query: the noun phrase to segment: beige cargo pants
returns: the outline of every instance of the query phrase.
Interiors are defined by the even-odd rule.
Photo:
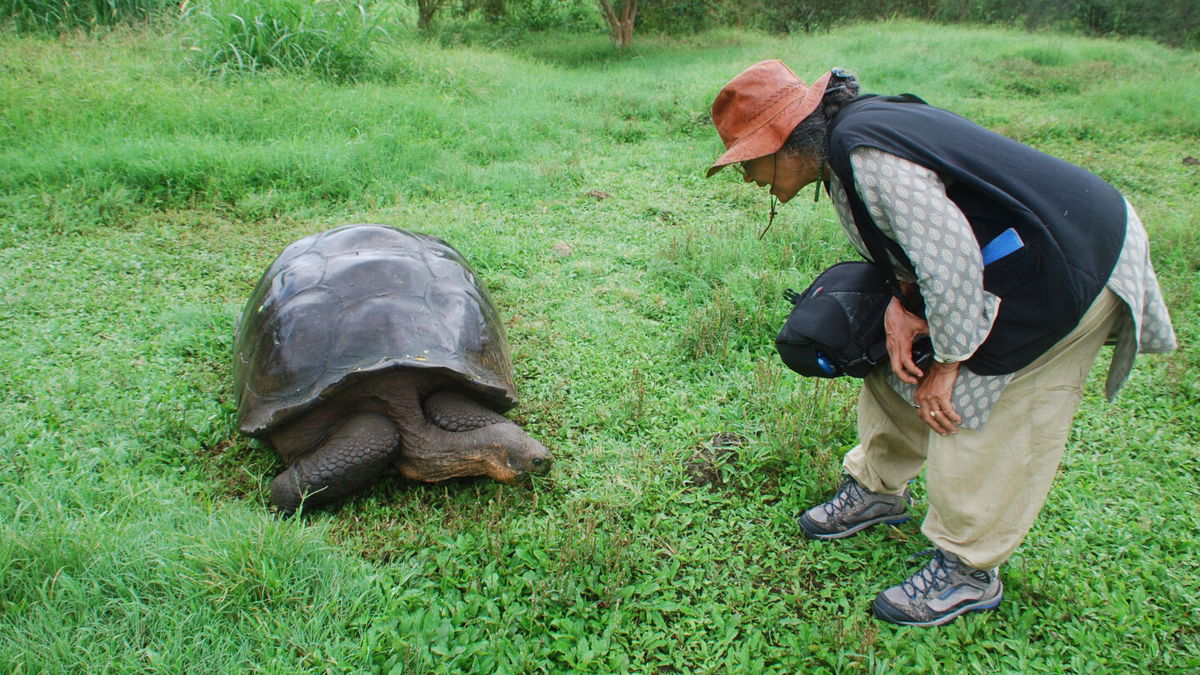
[[[1017,373],[993,408],[982,431],[960,430],[943,438],[922,422],[910,405],[889,387],[881,369],[866,378],[857,409],[860,445],[848,452],[842,465],[866,490],[897,495],[924,465],[929,509],[921,530],[935,546],[955,554],[976,569],[991,569],[1005,562],[1026,535],[1045,500],[1065,446],[1072,420],[1081,399],[1086,378],[1097,354],[1122,317],[1123,304],[1107,287],[1084,315],[1077,327],[1042,357]]]

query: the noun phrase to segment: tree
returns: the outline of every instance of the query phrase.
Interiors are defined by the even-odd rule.
[[[614,9],[612,0],[597,0],[610,30],[615,46],[619,48],[628,47],[631,43],[633,29],[637,13],[637,0],[624,0],[624,4],[619,15]]]
[[[445,0],[417,0],[418,14],[418,29],[425,30],[429,28],[436,13]]]

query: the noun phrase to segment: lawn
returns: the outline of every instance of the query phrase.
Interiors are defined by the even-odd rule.
[[[620,54],[600,35],[540,34],[502,47],[478,41],[442,45],[402,34],[381,49],[367,75],[346,79],[273,71],[218,77],[191,67],[178,34],[160,27],[58,37],[0,34],[0,482],[0,662],[6,672],[584,672],[1197,671],[1200,663],[1200,204],[1200,55],[1143,42],[892,21],[784,38],[730,31],[676,39],[647,37]],[[1045,511],[1003,573],[1007,596],[999,609],[932,630],[897,628],[869,617],[870,599],[922,564],[919,519],[831,544],[804,541],[794,518],[837,486],[840,456],[853,446],[857,382],[800,380],[780,363],[771,342],[789,307],[781,296],[833,262],[854,257],[826,200],[788,203],[760,242],[769,200],[727,172],[707,181],[702,174],[721,147],[706,114],[714,93],[745,65],[779,57],[809,80],[835,64],[854,70],[872,93],[912,92],[1005,134],[1090,168],[1123,191],[1142,214],[1182,348],[1172,355],[1144,356],[1117,402],[1105,402],[1096,370]],[[557,455],[553,476],[525,489],[473,478],[432,485],[391,480],[333,509],[284,520],[270,510],[267,487],[282,465],[271,450],[237,435],[230,360],[235,320],[260,274],[291,240],[350,222],[376,222],[441,236],[469,258],[504,316],[522,402],[510,415]]]

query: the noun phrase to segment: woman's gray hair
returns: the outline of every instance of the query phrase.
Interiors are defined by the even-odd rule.
[[[821,102],[816,110],[795,127],[783,145],[783,150],[790,155],[795,156],[807,155],[815,157],[820,161],[826,161],[828,156],[829,123],[843,107],[859,95],[860,86],[854,74],[839,68],[834,68]]]

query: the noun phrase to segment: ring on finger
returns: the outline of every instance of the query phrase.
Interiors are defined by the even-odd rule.
[[[931,418],[932,417],[936,417],[939,413],[940,412],[936,410],[929,412]]]

